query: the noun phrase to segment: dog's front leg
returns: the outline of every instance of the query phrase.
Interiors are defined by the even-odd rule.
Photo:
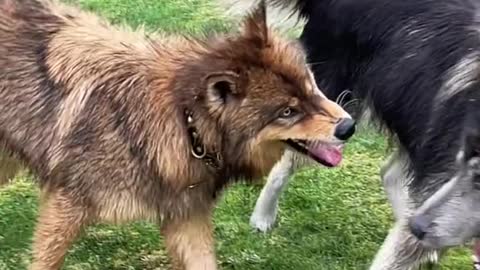
[[[278,202],[283,191],[288,182],[289,178],[293,173],[294,169],[294,155],[291,151],[287,150],[278,163],[274,166],[269,175],[267,181],[258,198],[253,212],[250,218],[250,225],[254,228],[262,232],[266,232],[271,229],[275,222],[278,210]]]
[[[33,240],[33,260],[29,270],[56,270],[60,269],[63,263],[66,252],[83,228],[87,225],[89,218],[87,208],[81,206],[75,203],[71,196],[65,192],[59,191],[55,193],[46,194],[40,209],[40,213]]]
[[[381,173],[384,187],[389,201],[392,206],[396,221],[395,225],[386,238],[380,250],[377,254],[369,270],[411,270],[419,268],[422,264],[430,261],[437,262],[439,255],[437,251],[425,248],[420,243],[417,239],[410,231],[408,227],[407,218],[413,210],[410,195],[407,186],[410,179],[406,170],[408,166],[408,158],[399,152],[395,152],[389,157],[387,162],[382,166]],[[435,262],[432,266],[436,266]],[[428,266],[426,269],[432,268]]]
[[[422,264],[431,261],[437,261],[439,255],[437,251],[423,247],[416,237],[410,232],[405,217],[397,221],[393,228],[390,232],[376,256],[369,270],[410,270],[417,269]]]
[[[409,205],[410,197],[408,191],[407,184],[410,180],[407,172],[408,162],[408,158],[399,152],[395,152],[388,158],[386,163],[382,167],[380,172],[385,192],[393,210],[396,220],[403,218],[408,212],[411,206]]]
[[[174,269],[195,270],[217,270],[217,264],[214,248],[213,233],[211,221],[211,213],[204,214],[194,213],[191,217],[166,221],[162,228],[162,232],[165,237],[166,245],[168,251],[172,259]]]

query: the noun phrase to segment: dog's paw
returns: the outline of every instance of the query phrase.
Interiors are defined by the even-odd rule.
[[[255,229],[259,231],[264,233],[270,231],[273,227],[275,225],[276,217],[276,210],[275,213],[267,214],[259,214],[255,213],[251,215],[250,221],[250,225]]]
[[[473,265],[473,270],[480,270],[480,258],[476,255],[472,255]]]

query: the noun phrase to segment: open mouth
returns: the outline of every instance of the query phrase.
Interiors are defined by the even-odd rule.
[[[284,142],[298,152],[308,156],[319,163],[327,167],[335,167],[339,165],[342,159],[343,144],[329,144],[319,141],[296,140],[292,139],[289,139]]]

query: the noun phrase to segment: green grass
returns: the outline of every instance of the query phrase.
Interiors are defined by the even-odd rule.
[[[281,201],[278,223],[272,232],[265,234],[254,232],[248,225],[249,216],[261,187],[238,185],[229,190],[222,199],[215,213],[215,228],[218,256],[223,269],[271,269],[280,270],[303,269],[337,270],[344,269],[366,269],[383,240],[392,222],[392,215],[381,186],[378,174],[380,162],[386,157],[384,139],[372,132],[362,132],[347,146],[345,159],[340,169],[305,168],[295,175]],[[168,262],[157,228],[152,224],[138,222],[122,226],[97,226],[89,228],[85,235],[77,241],[68,254],[65,269],[91,270],[96,269],[163,269]],[[211,30],[224,30],[230,25],[209,0],[68,0],[72,2],[79,2],[82,7],[99,12],[115,23],[125,23],[135,26],[145,24],[147,29],[199,33]],[[0,189],[0,269],[25,269],[30,259],[30,243],[37,211],[38,191],[29,176],[18,176],[14,184]],[[469,251],[465,249],[455,249],[443,260],[442,269],[471,270]]]
[[[64,2],[77,4],[87,10],[99,12],[110,21],[116,24],[127,24],[135,28],[141,26],[145,26],[147,30],[158,30],[159,28],[164,31],[171,32],[194,33],[196,34],[213,29],[218,30],[225,30],[229,25],[228,21],[214,2],[202,0],[64,0]]]

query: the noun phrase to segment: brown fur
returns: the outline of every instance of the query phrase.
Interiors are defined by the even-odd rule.
[[[281,141],[290,138],[332,141],[337,119],[349,116],[338,106],[325,98],[316,86],[301,49],[295,43],[284,40],[268,29],[265,22],[265,8],[262,4],[246,18],[241,33],[204,39],[170,36],[147,38],[141,33],[118,29],[91,14],[47,0],[0,0],[0,143],[23,162],[37,175],[44,196],[34,239],[32,269],[59,269],[68,248],[84,227],[97,222],[122,222],[139,219],[147,219],[161,224],[168,251],[179,265],[186,269],[216,269],[210,216],[217,194],[229,183],[237,179],[250,179],[265,175],[282,154],[286,145]],[[218,168],[211,167],[203,159],[193,158],[185,110],[191,111],[194,125],[207,152],[218,154]],[[288,119],[279,118],[279,114],[288,105],[300,113]],[[13,176],[18,166],[8,165],[2,181]]]

